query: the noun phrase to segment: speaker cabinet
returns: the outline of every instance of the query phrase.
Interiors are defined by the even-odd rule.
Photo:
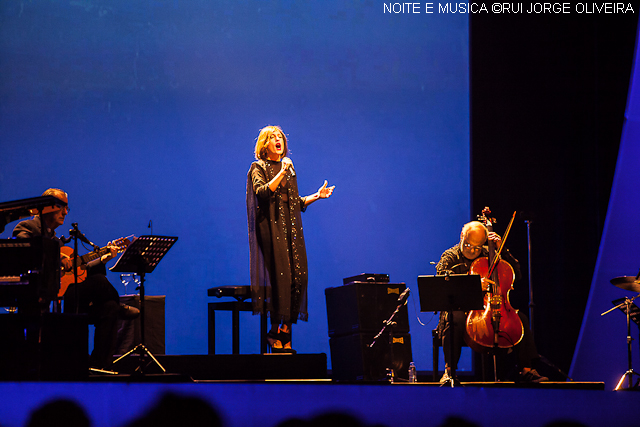
[[[165,354],[165,296],[155,296],[145,295],[145,316],[144,321],[145,329],[144,334],[145,342],[143,343],[153,355]],[[131,320],[118,320],[118,329],[115,354],[120,355],[124,354],[139,344],[141,344],[141,320],[139,316],[138,318]],[[126,296],[120,296],[120,303],[140,308],[140,295],[128,295]]]
[[[406,289],[405,283],[355,282],[347,285],[325,289],[328,323],[328,330],[330,338],[359,333],[372,333],[377,334],[382,328],[384,324],[397,308],[399,295]],[[409,333],[408,310],[404,304],[394,318],[396,324],[394,328],[394,334]]]
[[[0,349],[0,380],[11,380],[80,381],[87,379],[89,370],[88,355],[88,318],[84,315],[77,315],[46,313],[41,316],[35,316],[16,314],[0,314],[0,339],[3,344]]]
[[[332,366],[332,379],[336,381],[378,381],[387,379],[387,368],[393,368],[396,378],[408,379],[408,367],[412,360],[411,341],[409,334],[393,334],[393,344],[389,344],[389,334],[385,333],[377,339],[373,347],[369,347],[376,333],[362,333],[330,338],[330,346]]]

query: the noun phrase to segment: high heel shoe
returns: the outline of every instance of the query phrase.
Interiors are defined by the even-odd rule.
[[[292,349],[291,346],[291,342],[292,336],[290,331],[288,332],[282,332],[282,330],[280,330],[278,334],[279,339],[282,344],[283,349],[282,347],[283,352],[287,353],[296,354],[296,350]],[[289,347],[286,347],[288,343]]]
[[[267,333],[267,342],[271,353],[287,353],[284,348],[283,344],[280,337],[280,332],[271,331]]]

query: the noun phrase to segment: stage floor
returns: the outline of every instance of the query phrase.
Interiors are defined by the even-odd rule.
[[[331,412],[345,413],[356,417],[366,425],[393,427],[414,426],[440,426],[451,416],[460,417],[479,426],[512,425],[527,427],[542,427],[554,421],[569,420],[591,427],[608,426],[639,426],[635,409],[639,395],[634,391],[611,391],[615,386],[597,382],[550,382],[535,384],[466,381],[464,376],[460,387],[442,387],[436,382],[425,382],[433,378],[430,372],[418,372],[419,383],[398,382],[332,381],[324,354],[272,355],[158,355],[157,360],[167,371],[163,374],[158,364],[147,357],[142,376],[135,370],[141,366],[139,355],[133,355],[116,364],[120,374],[93,374],[69,381],[0,381],[0,426],[5,427],[23,427],[33,410],[53,399],[72,399],[85,409],[91,418],[93,427],[123,427],[152,406],[166,392],[202,398],[221,415],[225,427],[257,426],[276,427],[279,423],[294,418],[304,419]],[[46,373],[54,377],[55,371]]]
[[[3,427],[23,427],[30,412],[44,403],[57,398],[73,399],[87,411],[94,427],[112,427],[123,426],[147,410],[165,393],[169,392],[202,398],[216,409],[222,417],[226,427],[259,426],[269,427],[292,418],[308,419],[317,415],[332,412],[346,413],[356,417],[366,424],[392,427],[415,426],[440,426],[451,416],[460,417],[479,426],[514,425],[525,427],[542,427],[554,421],[568,420],[592,427],[605,426],[638,426],[637,405],[639,395],[632,391],[605,391],[603,383],[548,383],[524,386],[511,383],[463,383],[464,387],[441,387],[436,383],[337,383],[327,379],[240,381],[211,381],[177,382],[176,374],[166,375],[149,374],[145,378],[120,376],[109,380],[78,382],[0,382],[3,397],[0,407],[0,422]]]

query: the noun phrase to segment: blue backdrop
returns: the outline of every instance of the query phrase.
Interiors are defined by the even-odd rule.
[[[432,314],[422,313],[423,328],[416,319],[418,274],[434,274],[430,261],[437,261],[442,251],[456,243],[462,223],[469,219],[469,100],[468,19],[466,14],[386,14],[382,2],[370,0],[265,1],[259,0],[138,1],[26,2],[7,0],[0,4],[0,202],[38,196],[48,187],[60,187],[69,193],[71,212],[57,234],[65,234],[74,221],[89,238],[100,245],[120,236],[149,234],[151,220],[154,234],[180,237],[177,243],[147,280],[147,294],[166,295],[166,348],[168,354],[201,354],[207,352],[206,290],[215,285],[249,283],[245,182],[259,128],[269,124],[280,125],[287,135],[302,194],[312,194],[326,178],[336,189],[331,199],[316,203],[303,215],[309,260],[309,321],[294,328],[294,347],[300,352],[329,352],[324,288],[341,285],[342,278],[363,272],[388,273],[392,282],[406,282],[415,292],[409,303],[414,357],[419,369],[430,369]],[[258,352],[258,319],[242,318],[241,352]],[[218,316],[218,350],[230,353],[230,316]],[[124,289],[117,274],[108,277],[123,295]],[[10,223],[0,237],[8,237],[15,223]]]

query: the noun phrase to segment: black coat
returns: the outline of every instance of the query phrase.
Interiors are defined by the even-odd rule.
[[[296,175],[287,174],[275,192],[269,189],[268,182],[280,171],[281,163],[261,160],[252,164],[247,176],[247,206],[250,252],[250,263],[252,298],[254,314],[265,312],[278,321],[295,323],[297,319],[307,320],[307,290],[308,276],[306,250],[300,213],[305,210],[305,199],[299,196]]]

